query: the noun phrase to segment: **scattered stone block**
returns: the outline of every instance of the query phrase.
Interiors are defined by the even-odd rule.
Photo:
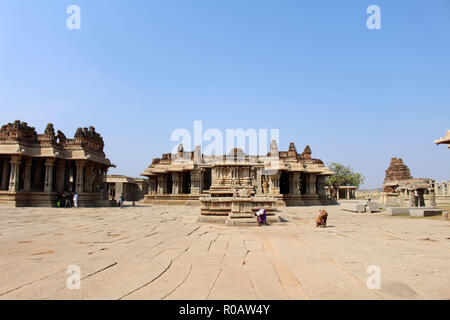
[[[438,209],[424,208],[417,208],[413,209],[410,209],[410,215],[414,217],[426,217],[431,216],[442,215],[442,210]]]
[[[386,214],[393,216],[398,215],[409,215],[411,207],[388,207],[386,210]]]
[[[364,203],[344,203],[342,204],[341,205],[341,209],[347,211],[356,212],[361,213],[366,212],[366,207]]]

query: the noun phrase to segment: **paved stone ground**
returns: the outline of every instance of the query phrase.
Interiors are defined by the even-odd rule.
[[[450,299],[450,222],[434,218],[391,217],[380,214],[360,214],[341,211],[339,206],[327,207],[330,214],[328,229],[314,229],[314,221],[318,207],[283,208],[280,214],[288,222],[265,227],[242,228],[196,223],[199,207],[150,206],[146,207],[129,207],[122,211],[116,208],[84,209],[0,208],[0,299]],[[365,272],[370,264],[381,267],[381,290],[369,290],[365,284],[369,275]],[[76,264],[81,268],[81,290],[68,290],[65,284],[68,278],[67,267]]]

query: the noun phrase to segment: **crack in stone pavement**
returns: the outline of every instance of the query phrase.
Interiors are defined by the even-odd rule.
[[[159,278],[170,269],[171,265],[172,267],[173,260],[171,260],[171,261],[167,267],[158,275],[155,278],[148,282],[136,289],[130,292],[119,298],[119,300],[123,300],[126,297],[136,292],[137,291],[142,289],[149,285]]]
[[[186,276],[182,282],[177,285],[174,289],[161,299],[161,300],[165,300],[167,298],[172,294],[179,288],[184,284],[190,275],[192,271],[192,263],[190,263],[190,268]],[[186,249],[185,253],[187,251]]]

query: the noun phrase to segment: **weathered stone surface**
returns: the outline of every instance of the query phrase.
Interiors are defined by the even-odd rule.
[[[424,208],[415,208],[409,210],[410,215],[414,217],[426,217],[431,216],[442,215],[442,210],[438,209]]]
[[[394,216],[395,215],[409,215],[410,209],[414,207],[387,207],[386,212],[386,214]]]
[[[196,300],[227,299],[449,299],[450,288],[447,282],[449,266],[448,233],[449,221],[440,219],[408,219],[377,214],[361,215],[341,210],[339,206],[327,206],[329,229],[315,229],[315,218],[320,207],[283,207],[280,213],[286,222],[259,228],[236,227],[230,228],[221,225],[196,223],[198,208],[154,205],[150,207],[127,207],[123,210],[110,208],[67,210],[31,208],[0,208],[0,275],[0,299],[192,299]],[[382,273],[381,290],[369,290],[366,285],[368,279],[367,268],[372,265],[380,266]],[[67,273],[68,267],[75,265],[81,267],[81,290],[69,290],[65,284],[71,275]]]

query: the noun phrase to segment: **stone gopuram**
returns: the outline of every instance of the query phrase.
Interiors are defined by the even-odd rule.
[[[216,155],[203,155],[200,147],[196,147],[194,151],[185,151],[182,145],[179,146],[177,154],[164,154],[161,158],[155,159],[142,175],[149,178],[149,192],[145,197],[144,203],[167,204],[201,204],[200,199],[206,196],[231,198],[242,189],[246,189],[252,199],[263,196],[275,200],[274,205],[280,206],[313,205],[323,205],[332,203],[329,196],[325,192],[325,179],[333,174],[324,164],[321,160],[312,158],[310,146],[306,147],[303,153],[297,153],[295,145],[291,143],[288,151],[279,151],[276,142],[272,142],[270,152],[265,156],[252,156],[246,155],[239,149],[232,150],[229,155],[220,156]]]
[[[35,129],[24,122],[16,121],[3,126],[0,131],[0,202],[19,207],[27,206],[48,207],[55,206],[58,193],[72,193],[77,192],[79,196],[79,206],[101,206],[108,205],[106,190],[106,179],[107,171],[112,165],[105,155],[103,138],[91,127],[77,130],[73,139],[69,139],[60,131],[55,132],[53,125],[48,124],[43,134],[37,134]]]

